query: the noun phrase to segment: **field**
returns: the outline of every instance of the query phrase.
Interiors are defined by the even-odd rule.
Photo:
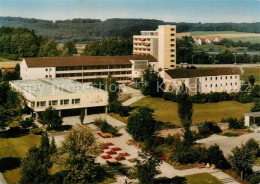
[[[21,158],[25,157],[27,152],[30,147],[34,145],[38,145],[40,142],[40,136],[32,135],[29,135],[25,136],[17,138],[0,138],[0,158],[7,157],[21,157]],[[18,183],[18,182],[20,178],[20,168],[19,168],[8,171],[6,171],[3,173],[8,183],[12,184],[13,183]]]
[[[200,173],[202,174],[197,174],[185,176],[187,179],[187,184],[221,184],[222,182],[217,179],[217,178],[213,176],[208,173]]]
[[[5,58],[0,57],[0,62],[5,62],[10,60]]]
[[[260,67],[246,67],[243,69],[244,71],[241,76],[242,81],[243,80],[247,80],[248,78],[248,76],[253,75],[256,79],[256,83],[260,84]]]
[[[21,65],[21,61],[9,61],[7,62],[0,62],[0,68],[14,68],[18,62],[19,65],[20,63]]]
[[[252,43],[260,43],[260,34],[254,33],[237,32],[235,31],[195,31],[193,32],[177,33],[177,38],[181,38],[183,36],[190,36],[190,35],[194,37],[195,36],[201,36],[203,37],[211,35],[217,36],[221,36],[221,37],[230,39],[235,41],[239,41],[240,40],[244,42],[248,41]]]
[[[209,52],[222,52],[226,50],[226,49],[231,50],[235,52],[247,52],[247,47],[232,47],[228,48],[222,45],[206,44],[202,44],[204,45],[194,45],[193,47],[195,52],[196,51],[202,52],[200,51]]]
[[[206,121],[211,121],[220,122],[221,118],[234,117],[239,118],[243,117],[243,114],[249,112],[252,105],[251,103],[246,104],[242,104],[234,101],[227,101],[223,102],[215,103],[197,104],[194,104],[194,110],[192,119],[193,121],[193,125],[194,125],[205,122]],[[167,122],[171,122],[177,125],[181,125],[180,122],[178,115],[178,107],[177,103],[166,101],[164,99],[160,98],[145,97],[132,104],[131,106],[149,106],[156,110],[154,114],[156,119],[162,121]]]

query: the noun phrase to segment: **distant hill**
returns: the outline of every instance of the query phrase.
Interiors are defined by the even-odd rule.
[[[36,34],[41,35],[58,43],[64,42],[70,40],[79,43],[106,39],[109,38],[114,38],[125,39],[131,37],[135,34],[139,34],[141,30],[155,30],[158,25],[172,24],[177,25],[177,32],[204,31],[233,31],[253,33],[260,33],[260,22],[254,23],[207,23],[203,24],[199,23],[185,23],[165,22],[160,20],[148,19],[121,19],[117,18],[113,19],[109,19],[102,21],[99,19],[82,19],[62,20],[58,20],[54,22],[49,20],[33,19],[17,17],[0,17],[0,27],[4,26],[13,27],[23,27],[34,30]]]

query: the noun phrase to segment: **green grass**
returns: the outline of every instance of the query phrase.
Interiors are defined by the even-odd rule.
[[[238,42],[237,41],[241,40],[243,42],[247,42],[248,41],[252,43],[260,43],[260,35],[259,37],[257,36],[250,36],[246,37],[233,37],[228,39]]]
[[[244,68],[244,72],[241,76],[242,81],[243,80],[247,80],[248,78],[248,76],[253,75],[256,79],[256,83],[260,83],[260,67],[247,67],[249,68]]]
[[[219,122],[223,118],[233,117],[240,118],[244,116],[244,113],[249,112],[252,105],[251,103],[246,104],[242,104],[234,101],[226,101],[222,102],[216,103],[194,104],[194,110],[192,119],[193,121],[193,125],[201,123],[207,121],[212,121]],[[163,100],[165,99],[159,98],[145,97],[132,104],[131,106],[149,106],[156,110],[154,114],[156,119],[161,121],[168,122],[166,121],[171,122],[177,125],[181,125],[180,122],[178,115],[178,107],[177,103]]]
[[[197,174],[185,176],[187,179],[187,184],[222,184],[222,182],[217,179],[217,178],[213,176],[208,173],[199,173],[201,174]]]
[[[230,50],[234,52],[247,52],[247,47],[234,47],[228,48],[222,45],[206,44],[202,45],[195,45],[193,46],[194,50],[195,51],[199,52],[203,51],[208,52],[222,52],[226,50],[226,49]]]
[[[209,35],[224,34],[239,34],[239,33],[243,34],[244,33],[233,31],[193,31],[195,32],[191,32],[192,36],[198,36]]]
[[[260,166],[260,157],[257,157],[256,161],[255,162],[256,166]]]
[[[4,58],[0,57],[0,62],[9,61],[11,60]]]
[[[31,146],[35,145],[39,145],[41,136],[31,135],[32,134],[17,138],[0,138],[0,158],[7,157],[21,157],[21,158],[25,157],[28,150]],[[18,183],[20,179],[20,168],[17,168],[3,173],[5,178],[9,184]]]

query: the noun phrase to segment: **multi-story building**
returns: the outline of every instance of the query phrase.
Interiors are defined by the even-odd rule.
[[[126,83],[130,82],[133,78],[137,78],[141,76],[143,70],[149,66],[157,69],[157,61],[154,57],[149,55],[150,56],[89,56],[67,57],[53,57],[31,58],[26,58],[22,60],[21,67],[21,79],[32,79],[55,78],[66,78],[76,80],[80,82],[91,82],[98,78],[107,78],[108,74],[114,77],[121,83]]]
[[[157,30],[155,31],[141,31],[141,35],[134,35],[133,38],[133,55],[151,55],[155,57],[158,61],[158,70],[168,69],[172,69],[176,68],[176,26],[174,25],[159,25]]]
[[[170,90],[178,91],[183,82],[188,89],[190,94],[193,95],[200,93],[222,92],[233,93],[239,92],[240,88],[240,71],[232,68],[211,68],[203,69],[205,68],[197,69],[188,69],[180,68],[173,70],[166,70],[164,76],[164,82],[166,86],[166,91],[172,91]]]

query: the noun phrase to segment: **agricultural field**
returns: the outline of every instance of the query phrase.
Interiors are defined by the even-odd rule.
[[[228,50],[232,50],[234,52],[247,52],[247,47],[232,47],[228,48],[222,45],[206,44],[202,44],[204,45],[194,45],[193,48],[195,52],[202,52],[200,51],[209,52],[222,52],[228,49]],[[259,53],[260,55],[260,52]]]
[[[243,80],[247,80],[248,78],[248,76],[253,75],[256,79],[256,83],[260,84],[260,66],[258,67],[247,67],[243,68],[243,72],[244,71],[241,75],[241,79]]]
[[[234,37],[228,38],[236,42],[240,40],[243,42],[247,42],[248,41],[252,43],[260,43],[260,34],[259,36],[255,36],[243,37]]]
[[[0,138],[0,158],[9,157],[18,157],[22,158],[25,157],[28,150],[31,146],[40,144],[40,140],[41,136],[31,135],[32,134],[16,138]],[[3,174],[8,183],[12,184],[14,183],[18,183],[20,179],[20,168],[19,168],[11,170],[7,171],[6,170]]]
[[[4,62],[9,61],[11,60],[1,57],[0,58],[0,62]]]
[[[212,103],[198,104],[194,104],[193,110],[194,109],[192,120],[193,120],[193,125],[199,124],[208,121],[220,122],[222,118],[235,117],[241,119],[244,115],[244,113],[250,112],[250,108],[252,107],[252,103],[242,104],[238,102],[234,101],[223,101],[225,102]],[[149,106],[155,110],[154,114],[156,119],[160,121],[166,122],[170,122],[180,126],[181,125],[180,120],[178,114],[178,104],[173,102],[167,101],[161,98],[144,97],[131,105],[132,107],[139,106]]]
[[[21,64],[21,61],[9,61],[5,62],[0,62],[0,66],[1,70],[3,68],[13,68],[17,65],[15,64]]]

